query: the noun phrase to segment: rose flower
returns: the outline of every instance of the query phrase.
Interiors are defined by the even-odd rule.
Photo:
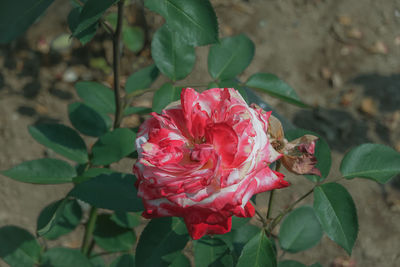
[[[183,217],[189,232],[193,239],[198,239],[207,234],[223,234],[229,232],[233,215],[240,217],[253,217],[255,210],[249,200],[253,195],[270,190],[285,187],[290,184],[284,180],[282,174],[269,169],[270,164],[280,158],[282,154],[276,151],[271,144],[268,132],[270,113],[255,107],[249,107],[238,92],[231,88],[215,88],[199,93],[190,88],[182,89],[181,101],[171,104],[160,114],[152,113],[150,118],[141,125],[136,142],[138,158],[133,170],[137,177],[138,196],[142,198],[145,209],[142,216],[149,218],[172,216]]]

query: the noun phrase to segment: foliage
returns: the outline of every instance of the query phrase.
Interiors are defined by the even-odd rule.
[[[316,144],[317,167],[321,172],[321,176],[305,175],[314,184],[311,190],[274,218],[260,216],[263,228],[250,224],[248,219],[234,217],[232,231],[224,235],[211,237],[207,236],[195,241],[190,240],[184,221],[174,217],[154,219],[147,223],[137,242],[136,237],[137,228],[142,222],[140,216],[143,206],[134,186],[136,179],[132,174],[116,172],[112,168],[113,164],[127,157],[135,157],[135,147],[136,129],[120,128],[121,119],[131,114],[148,114],[151,109],[131,106],[132,100],[137,96],[152,90],[151,86],[160,74],[165,75],[169,80],[154,92],[152,111],[160,113],[168,104],[179,99],[182,86],[175,82],[185,79],[192,71],[196,61],[196,46],[210,45],[207,65],[210,76],[209,87],[235,87],[247,101],[247,90],[255,89],[284,101],[304,108],[308,107],[296,93],[292,87],[273,74],[261,72],[252,75],[243,83],[237,78],[250,64],[253,59],[255,47],[251,39],[244,34],[219,39],[217,17],[209,0],[145,0],[145,7],[165,18],[165,24],[156,31],[151,42],[151,52],[154,64],[136,71],[126,80],[125,95],[120,96],[118,87],[111,89],[98,82],[87,81],[75,83],[75,88],[82,102],[69,104],[68,115],[73,128],[60,124],[41,124],[28,127],[29,132],[36,141],[66,159],[44,158],[24,162],[0,173],[17,181],[38,184],[51,184],[70,183],[74,186],[67,195],[43,208],[37,220],[36,237],[24,229],[14,226],[0,227],[0,257],[11,266],[106,266],[100,256],[92,253],[93,244],[105,253],[114,255],[111,266],[191,266],[187,255],[192,254],[196,266],[306,266],[299,262],[291,260],[278,260],[278,251],[294,253],[306,250],[318,244],[324,234],[351,254],[358,232],[358,221],[355,203],[345,187],[335,182],[325,183],[331,169],[331,152],[326,142],[321,137]],[[144,29],[129,25],[122,16],[124,0],[72,0],[73,8],[67,18],[72,37],[79,40],[83,45],[91,41],[101,27],[110,32],[117,52],[122,44],[131,52],[140,52],[145,44]],[[384,184],[400,171],[400,154],[389,147],[373,144],[364,144],[349,151],[342,160],[340,170],[344,179],[365,178]],[[16,1],[4,0],[0,5],[0,43],[11,41],[23,33],[46,9],[54,1],[50,0],[35,1],[31,0]],[[80,251],[61,247],[47,248],[40,239],[54,240],[76,229],[81,224],[85,224],[85,233]],[[310,132],[300,129],[286,131],[286,138],[291,141]],[[313,205],[294,208],[301,200],[313,194],[314,198]],[[85,220],[83,206],[91,206],[89,219]],[[282,220],[279,235],[275,236],[272,231]],[[119,84],[118,69],[114,68],[115,84]],[[97,138],[93,142],[81,135]],[[112,12],[117,4],[119,13]],[[99,208],[108,211],[99,213]],[[311,266],[321,266],[317,263]]]

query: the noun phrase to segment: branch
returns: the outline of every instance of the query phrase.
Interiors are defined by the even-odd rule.
[[[89,253],[91,243],[94,229],[96,220],[97,218],[97,208],[93,207],[92,207],[90,211],[89,219],[85,229],[85,232],[82,244],[81,250],[83,254],[87,256]]]
[[[300,202],[311,194],[314,190],[317,185],[316,185],[309,191],[294,202],[287,208],[276,217],[274,218],[270,224],[269,231],[271,231],[276,227],[286,214],[293,210],[294,207]]]
[[[113,64],[114,80],[114,84],[115,106],[116,106],[115,117],[113,128],[115,129],[120,127],[121,122],[123,113],[122,100],[120,96],[120,76],[121,46],[121,36],[123,24],[123,18],[124,0],[118,1],[118,14],[116,30],[115,30],[113,38]]]

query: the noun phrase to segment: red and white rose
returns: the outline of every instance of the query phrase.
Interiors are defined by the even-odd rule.
[[[283,175],[270,169],[269,165],[283,155],[273,148],[268,131],[271,112],[265,112],[257,107],[249,107],[238,92],[231,88],[215,88],[199,93],[189,87],[182,90],[180,103],[174,103],[166,108],[161,114],[152,113],[150,118],[146,120],[140,128],[136,142],[139,158],[133,169],[137,177],[138,196],[142,198],[145,209],[143,216],[147,218],[170,216],[183,217],[189,232],[193,239],[198,239],[207,234],[222,234],[230,231],[232,216],[252,217],[255,211],[249,200],[253,195],[270,190],[285,187],[290,185],[283,179]]]

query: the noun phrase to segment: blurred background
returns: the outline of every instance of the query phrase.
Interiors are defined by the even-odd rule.
[[[333,163],[330,179],[339,178],[338,168],[343,154],[355,145],[370,142],[388,145],[400,151],[400,0],[211,0],[219,20],[221,37],[245,33],[256,45],[255,57],[249,67],[239,78],[244,80],[255,72],[268,72],[276,74],[295,89],[303,101],[311,105],[313,109],[301,109],[263,95],[261,97],[296,126],[317,132],[327,140],[333,152]],[[78,41],[65,38],[69,36],[67,18],[71,5],[69,1],[56,0],[41,18],[21,37],[9,44],[0,46],[0,169],[4,170],[26,160],[55,155],[33,140],[26,129],[28,125],[44,122],[60,122],[70,125],[67,114],[67,105],[78,99],[74,87],[75,82],[81,80],[96,80],[112,87],[112,42],[104,31],[99,29],[97,36],[84,47]],[[325,266],[389,266],[400,266],[400,177],[383,187],[369,180],[344,181],[343,183],[353,196],[358,210],[360,231],[351,259],[344,251],[325,236],[319,245],[306,252],[284,256],[310,264],[319,261]],[[33,234],[36,228],[36,217],[44,206],[66,195],[71,185],[41,186],[18,183],[0,175],[0,227],[9,224],[17,225],[29,229]],[[126,9],[126,15],[129,25],[141,26],[145,33],[145,44],[143,49],[135,53],[125,48],[122,60],[122,84],[131,73],[151,63],[150,37],[163,22],[161,17],[138,6],[133,2]],[[311,182],[302,177],[288,175],[288,179],[294,186],[278,191],[278,206],[283,207],[311,187]],[[192,74],[178,84],[207,84],[211,79],[206,70],[208,47],[197,48],[197,63]],[[55,242],[70,247],[80,247],[82,228]],[[137,127],[144,118],[133,115],[123,122],[124,127]],[[151,107],[152,95],[148,93],[134,101],[141,106]],[[124,160],[116,166],[125,172],[130,172],[134,161]],[[256,203],[265,211],[265,194]],[[152,87],[157,88],[167,79],[160,77]],[[303,203],[313,203],[311,197]]]

